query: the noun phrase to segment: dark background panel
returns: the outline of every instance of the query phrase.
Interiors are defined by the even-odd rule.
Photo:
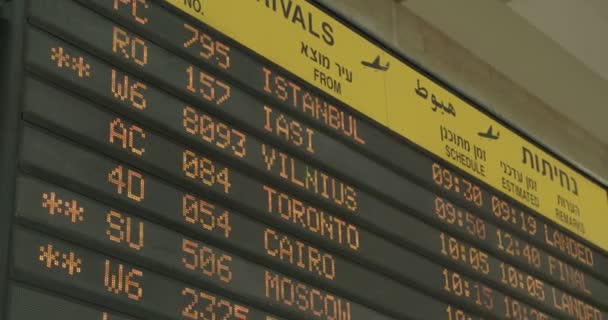
[[[61,296],[49,291],[44,291],[30,286],[26,286],[22,284],[12,283],[9,289],[10,294],[8,307],[9,311],[7,320],[56,319],[101,320],[134,320],[136,319],[104,309]]]
[[[52,230],[56,233],[77,240],[81,243],[88,243],[95,248],[106,248],[106,252],[116,255],[129,255],[131,261],[136,261],[140,265],[145,265],[155,270],[163,269],[168,274],[183,274],[195,281],[203,281],[218,288],[227,287],[236,294],[240,293],[260,298],[263,286],[258,281],[264,278],[265,269],[229,252],[222,250],[148,221],[134,217],[128,213],[115,211],[109,216],[111,209],[100,208],[98,204],[83,197],[77,197],[78,203],[86,212],[82,220],[73,221],[56,214],[31,215],[35,212],[40,214],[40,210],[24,210],[18,212],[18,216],[39,225],[42,230]],[[263,243],[259,225],[253,225],[259,229],[243,229],[233,224],[234,235],[241,235],[232,241],[247,241],[253,244]],[[383,287],[386,291],[380,290],[372,292],[380,299],[387,300],[396,298],[409,300],[406,295],[384,296],[394,294],[400,290]],[[31,202],[42,197],[40,193],[33,194],[33,189],[21,189],[20,198],[25,197]],[[349,276],[340,272],[346,272],[344,265],[336,261],[337,279],[345,280]],[[203,261],[192,259],[191,250],[195,251],[198,258],[205,257],[206,261],[213,264],[203,266]],[[259,257],[264,254],[261,246],[253,246],[257,252],[249,253]],[[133,233],[121,235],[120,231],[126,232],[128,225]],[[60,193],[56,196],[66,200],[66,193]],[[368,287],[374,287],[374,284],[359,284]],[[112,228],[108,227],[108,218],[112,224]],[[354,291],[358,288],[354,286],[349,290]],[[288,263],[282,267],[291,267]],[[109,238],[108,231],[113,239]]]
[[[49,121],[66,129],[72,123],[82,124],[85,128],[77,131],[103,131],[108,129],[103,127],[97,129],[97,125],[110,123],[113,117],[79,101],[60,94],[35,82],[28,82],[27,88],[34,91],[28,93],[26,100],[26,112],[46,121]],[[362,233],[363,246],[356,259],[372,259],[376,265],[384,266],[399,274],[404,281],[410,282],[412,278],[411,274],[425,274],[437,268],[430,267],[426,261],[401,249],[390,245],[367,233]],[[277,263],[266,257],[260,242],[264,227],[233,212],[232,223],[234,230],[230,239],[223,241],[223,236],[219,236],[219,242],[229,242],[231,247],[235,247],[249,255],[253,253],[257,258],[261,257],[270,263]],[[442,252],[441,238],[438,231],[419,223],[410,225],[401,225],[402,232],[408,235],[420,245],[433,252],[434,256],[440,256]],[[164,204],[150,205],[163,215],[179,213],[179,195],[169,196],[173,193],[164,191],[162,196]],[[487,279],[500,286],[506,285],[501,283],[500,262],[493,258],[493,268]],[[518,291],[533,302],[542,294],[531,295],[530,288],[524,289],[523,275],[519,286],[514,286]],[[343,281],[354,282],[342,276],[345,269],[338,267],[346,262],[336,258],[338,271],[336,278]],[[543,300],[547,307],[552,307],[548,298],[552,286],[543,287]],[[32,103],[30,97],[53,97],[50,103]],[[371,289],[379,285],[376,281],[370,285],[364,285],[361,281],[369,277],[357,277],[353,274],[354,279],[359,279],[359,284]],[[153,189],[148,178],[147,189],[149,199],[161,199],[158,197],[149,197],[150,193]],[[147,151],[161,147],[151,142],[145,146]],[[468,264],[473,262],[461,262],[459,258],[457,262],[469,269],[476,267]],[[440,271],[436,271],[429,279],[440,280]],[[78,120],[88,116],[96,121],[83,122]],[[172,206],[172,210],[161,210],[159,206]],[[34,213],[34,208],[21,211],[23,213]],[[379,299],[388,301],[379,294],[374,294]],[[258,200],[264,201],[266,197],[260,195]],[[124,124],[127,128],[131,124],[125,120]],[[383,285],[383,290],[388,290],[389,285]],[[490,237],[495,245],[497,241],[496,238]],[[30,201],[25,200],[20,203],[31,204]],[[435,288],[442,286],[438,284],[430,287]],[[346,296],[352,292],[343,291]],[[78,134],[70,134],[75,139]],[[159,148],[164,151],[170,148]],[[71,125],[75,128],[81,125]],[[259,233],[257,237],[252,232]],[[241,184],[237,180],[233,183]],[[239,193],[253,193],[244,191]],[[293,267],[287,263],[286,267]],[[71,116],[58,116],[67,114]],[[486,281],[486,276],[481,276]],[[431,207],[428,211],[434,211]],[[214,233],[216,239],[218,234]]]
[[[162,268],[174,268],[176,272],[180,272],[179,266],[171,267],[179,258],[170,258],[180,251],[179,244],[172,245],[175,248],[169,248],[174,241],[175,235],[162,230],[163,228],[146,223],[146,237],[145,246],[137,251],[127,245],[125,238],[118,240],[108,241],[105,233],[108,228],[108,224],[104,219],[112,209],[63,189],[29,178],[21,177],[19,185],[19,204],[18,215],[31,223],[33,223],[43,230],[48,230],[80,239],[89,239],[96,244],[90,244],[96,248],[107,248],[108,252],[120,252],[130,256],[135,255],[139,264],[145,263],[149,267],[158,265]],[[42,194],[52,192],[56,192],[57,200],[75,199],[81,207],[85,208],[86,218],[83,222],[70,222],[70,218],[59,215],[49,215],[48,208],[42,208],[39,204],[31,200]],[[231,215],[231,232],[238,234],[251,234],[254,230],[239,228],[237,216]],[[112,223],[125,223],[125,219],[131,219],[128,213],[117,211]],[[138,245],[138,231],[133,231],[130,243]],[[144,221],[137,218],[132,218],[132,230],[137,230],[137,224]],[[233,273],[232,281],[238,281],[244,275]],[[243,240],[257,243],[262,239],[244,239]],[[208,272],[207,276],[217,278],[218,274]],[[161,252],[161,257],[153,258],[159,254],[153,252]],[[215,251],[215,256],[219,256],[219,251]],[[244,276],[252,275],[251,271]],[[116,228],[113,233],[116,238]],[[341,270],[338,266],[338,276]],[[148,215],[141,215],[147,219]],[[162,256],[165,251],[169,253]],[[386,256],[392,256],[387,252]],[[160,243],[158,239],[163,239]],[[545,291],[549,294],[549,290]]]
[[[5,316],[6,310],[10,249],[11,228],[13,215],[15,178],[17,169],[15,161],[18,147],[20,95],[23,72],[25,9],[25,1],[14,1],[10,2],[0,1],[0,56],[0,106],[0,319]]]
[[[91,154],[87,153],[77,152],[74,149],[64,142],[47,137],[43,133],[34,131],[26,130],[26,139],[22,163],[27,170],[42,170],[53,173],[59,170],[63,172],[70,172],[71,175],[77,175],[83,180],[89,181],[89,183],[98,184],[102,181],[106,181],[106,172],[109,172],[116,164],[112,162],[103,163]],[[405,307],[399,302],[393,303],[391,309],[395,310],[399,309],[406,314],[410,314],[411,310],[408,308],[419,307],[430,304],[433,300],[423,295],[401,287],[401,295],[393,298],[410,297],[405,300],[411,301],[411,306]],[[66,171],[66,168],[73,168],[72,161],[77,161],[74,163],[87,163],[86,167],[79,168],[78,172],[74,172],[74,168]],[[146,190],[146,198],[159,198],[161,194],[156,195],[149,193],[155,190]],[[102,188],[111,193],[115,192],[113,185],[108,184]],[[435,312],[439,312],[436,318],[442,313],[443,307],[431,308]],[[99,170],[91,170],[88,166],[94,166],[90,168],[99,168]],[[438,278],[426,278],[428,282]],[[132,168],[124,166],[124,170],[129,170]],[[46,159],[43,161],[37,161],[33,159]],[[65,162],[66,157],[71,160]],[[433,287],[438,287],[439,285],[430,285]],[[356,278],[351,282],[356,283]],[[40,151],[46,154],[44,155],[39,153]],[[413,301],[420,301],[418,304]]]
[[[101,116],[95,116],[94,113],[91,113],[92,116],[97,119],[102,118]],[[89,130],[95,128],[93,127],[89,125],[90,126],[85,126],[88,128],[85,130]],[[72,114],[74,115],[78,113],[75,111],[69,113]],[[163,147],[162,150],[168,150],[168,148],[167,147]],[[92,137],[90,138],[87,139],[92,139],[97,140],[97,138]],[[159,165],[160,167],[165,166],[161,163],[159,163]],[[153,144],[149,145],[150,148],[153,148]],[[52,112],[49,114],[57,114],[56,112]],[[155,158],[153,159],[159,158],[158,156],[152,158]],[[84,112],[86,113],[87,112],[83,110],[83,112]],[[74,121],[77,122],[79,121]],[[98,181],[100,181],[99,179]]]
[[[201,310],[211,306],[218,318],[235,311],[235,304],[249,310],[248,319],[265,320],[269,314],[241,303],[207,291],[187,283],[172,280],[135,265],[93,252],[84,248],[19,227],[15,233],[14,276],[22,281],[35,284],[80,297],[106,305],[112,305],[121,310],[128,310],[128,314],[135,314],[143,318],[166,319],[182,318],[182,313],[193,301],[189,294],[184,293],[186,289],[214,297],[215,303],[198,302],[197,307]],[[79,262],[79,269],[64,266],[64,262],[68,261],[64,255]],[[46,256],[50,251],[55,258],[50,264]],[[230,314],[227,319],[236,320],[236,316]],[[58,265],[52,262],[59,260]]]

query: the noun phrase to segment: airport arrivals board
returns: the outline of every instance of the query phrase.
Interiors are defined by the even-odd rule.
[[[539,320],[553,319],[608,320],[608,197],[606,187],[516,130],[318,4],[304,0],[22,0],[2,4],[2,72],[0,168],[1,319],[67,319],[318,320],[459,320],[492,319]]]

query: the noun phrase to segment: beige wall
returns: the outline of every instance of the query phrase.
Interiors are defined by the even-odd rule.
[[[336,11],[401,52],[467,95],[486,106],[493,112],[536,138],[556,152],[606,183],[608,179],[608,146],[606,140],[591,133],[565,113],[555,111],[560,109],[550,105],[535,92],[533,86],[512,81],[509,76],[498,70],[489,62],[485,61],[466,49],[456,40],[449,37],[431,23],[418,16],[415,12],[393,0],[317,0]],[[608,110],[608,102],[604,105]]]

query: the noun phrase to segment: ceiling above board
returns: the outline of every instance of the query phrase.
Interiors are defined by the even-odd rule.
[[[508,6],[535,27],[555,41],[565,50],[571,54],[596,73],[608,81],[608,32],[608,1],[602,0],[538,0],[534,1],[518,0],[507,1]]]
[[[544,101],[558,112],[569,118],[608,146],[608,77],[608,0],[470,0],[462,1],[440,0],[407,0],[400,3],[523,87]]]

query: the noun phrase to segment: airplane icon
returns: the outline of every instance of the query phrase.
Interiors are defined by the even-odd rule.
[[[499,139],[500,135],[500,132],[497,132],[496,136],[493,132],[493,128],[491,125],[486,132],[479,132],[478,135],[482,137],[490,139],[495,140]]]
[[[390,66],[390,62],[386,63],[385,67],[381,65],[380,59],[380,55],[378,55],[373,62],[363,61],[360,62],[365,66],[368,67],[382,71],[386,71],[388,70]]]

